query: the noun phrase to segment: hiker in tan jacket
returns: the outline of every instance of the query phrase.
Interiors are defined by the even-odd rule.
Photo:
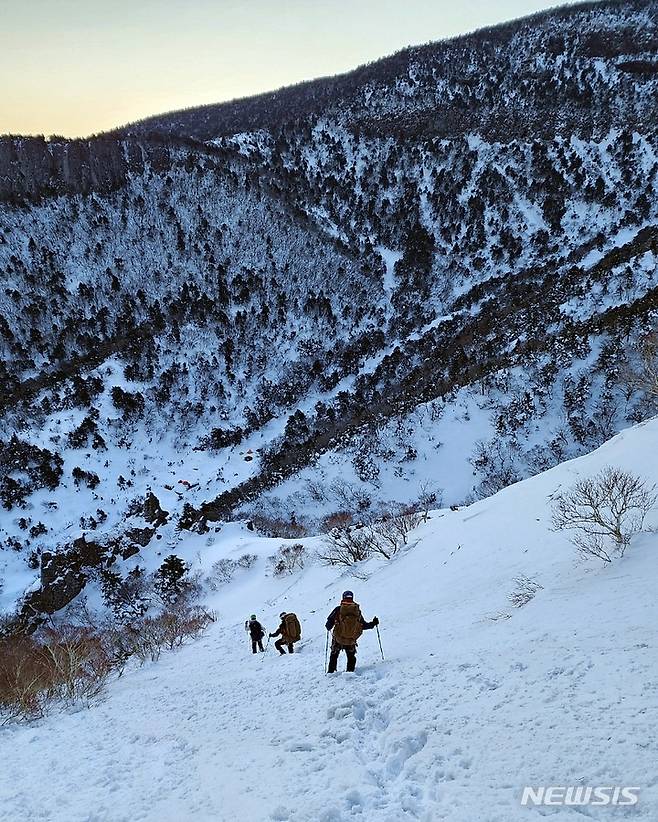
[[[333,629],[331,651],[329,659],[328,673],[335,673],[340,652],[345,651],[347,658],[347,672],[354,672],[356,665],[356,652],[358,640],[364,630],[371,629],[380,624],[376,615],[370,623],[363,618],[359,605],[354,600],[353,591],[348,591],[343,592],[341,604],[332,611],[327,620],[326,625],[327,632]]]
[[[281,655],[285,655],[284,645],[287,645],[289,655],[294,652],[293,644],[301,639],[301,627],[297,616],[293,613],[282,612],[280,615],[281,622],[276,632],[268,634],[272,637],[280,636],[281,638],[275,643],[275,647]]]

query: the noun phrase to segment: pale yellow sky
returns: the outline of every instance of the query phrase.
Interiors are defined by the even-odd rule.
[[[542,0],[351,0],[292,0],[237,2],[233,0],[13,0],[0,0],[0,133],[84,136],[161,112],[245,96],[303,80],[345,71],[410,45],[448,37],[556,5]]]

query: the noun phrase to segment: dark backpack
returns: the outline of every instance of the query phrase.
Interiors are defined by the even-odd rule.
[[[338,643],[342,645],[354,645],[363,632],[362,617],[358,603],[341,603],[333,632],[333,636]]]
[[[283,620],[285,634],[288,640],[293,643],[299,641],[301,638],[301,627],[297,616],[293,613],[287,613]]]
[[[258,621],[254,620],[255,621],[249,621],[248,626],[251,638],[255,640],[262,639],[264,635],[264,630],[262,626]]]

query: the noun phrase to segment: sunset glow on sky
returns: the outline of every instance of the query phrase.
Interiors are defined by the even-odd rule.
[[[237,2],[230,0],[112,0],[0,0],[0,133],[83,136],[115,127],[156,113],[241,97],[308,79],[342,72],[405,47],[451,36],[524,15],[555,5],[541,0],[461,0],[455,3],[444,0],[293,0]]]

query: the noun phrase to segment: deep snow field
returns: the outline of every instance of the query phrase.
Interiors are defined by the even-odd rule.
[[[55,713],[38,722],[0,728],[0,819],[7,822],[151,822],[309,822],[439,820],[454,822],[513,822],[517,820],[658,819],[658,535],[649,532],[635,538],[625,557],[609,567],[581,560],[565,534],[550,530],[550,497],[610,464],[658,483],[658,418],[623,432],[594,453],[562,465],[458,511],[438,510],[411,535],[409,548],[390,562],[371,560],[355,577],[315,563],[282,580],[266,575],[266,559],[283,541],[258,538],[240,524],[224,526],[211,547],[197,534],[177,547],[178,554],[207,566],[220,557],[257,553],[260,561],[218,591],[210,603],[219,619],[199,641],[141,668],[129,668],[90,709]],[[381,659],[375,631],[366,631],[360,641],[356,674],[324,675],[325,619],[345,588],[352,588],[367,620],[378,614],[386,662]],[[639,786],[639,803],[628,807],[521,807],[521,793],[525,785]],[[297,654],[278,658],[271,641],[267,654],[253,656],[243,622],[254,611],[269,630],[275,630],[280,610],[294,610],[302,620],[303,638]],[[507,601],[518,575],[534,576],[543,587],[529,604],[517,610]],[[653,510],[646,524],[658,527],[658,510]],[[310,551],[319,540],[306,539]]]

